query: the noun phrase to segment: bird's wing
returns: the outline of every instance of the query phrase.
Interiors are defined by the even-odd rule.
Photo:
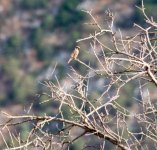
[[[73,57],[74,58],[76,59],[79,53],[79,51],[80,50],[76,49],[75,50]]]
[[[71,58],[74,58],[75,54],[75,49],[71,54]]]

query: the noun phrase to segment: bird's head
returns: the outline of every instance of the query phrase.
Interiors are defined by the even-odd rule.
[[[75,47],[79,50],[81,48],[78,46]]]

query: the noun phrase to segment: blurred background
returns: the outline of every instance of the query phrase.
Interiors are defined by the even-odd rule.
[[[88,36],[90,32],[95,32],[95,28],[87,25],[89,18],[90,17],[80,10],[93,10],[93,15],[97,17],[102,26],[104,25],[104,12],[109,9],[116,15],[114,25],[115,30],[120,28],[124,34],[134,33],[133,24],[134,22],[144,26],[144,19],[141,13],[136,6],[140,6],[140,0],[64,0],[0,0],[0,110],[15,114],[20,114],[25,112],[31,107],[32,113],[45,114],[43,113],[51,114],[53,106],[46,103],[40,106],[40,102],[45,98],[38,95],[46,91],[45,86],[42,85],[42,81],[47,80],[53,80],[52,73],[55,67],[55,74],[60,82],[69,83],[69,82],[65,76],[70,70],[71,65],[78,70],[84,69],[75,62],[72,62],[69,66],[67,63],[71,52],[76,44],[76,40]],[[144,2],[148,16],[153,16],[155,21],[157,18],[157,0],[144,0]],[[121,101],[122,104],[125,99],[124,105],[131,107],[131,103],[128,96],[132,97],[130,90],[133,94],[133,85],[126,87],[124,97]],[[91,45],[87,42],[78,43],[84,52],[80,54],[82,61],[88,60],[89,56],[87,50]],[[23,137],[27,131],[28,126],[21,126],[21,133]],[[4,145],[3,140],[0,140],[0,146]],[[2,117],[0,122],[4,121]],[[98,93],[93,93],[91,94],[95,95]]]

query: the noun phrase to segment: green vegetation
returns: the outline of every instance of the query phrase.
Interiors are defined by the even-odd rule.
[[[51,31],[52,31],[54,23],[54,16],[51,14],[45,14],[43,17],[42,23],[41,27],[46,30]]]
[[[20,34],[16,34],[8,38],[6,45],[6,53],[5,51],[6,56],[14,56],[14,57],[18,56],[18,53],[22,52],[23,46],[23,42],[22,35]]]
[[[24,11],[29,14],[31,10],[36,11],[36,9],[44,9],[44,13],[40,15],[36,14],[30,15],[29,21],[31,23],[36,19],[40,20],[41,24],[39,26],[28,28],[23,28],[14,34],[9,35],[6,40],[3,44],[4,51],[2,54],[7,63],[2,65],[2,69],[0,75],[6,77],[2,81],[5,85],[7,90],[0,96],[0,104],[6,104],[10,102],[15,102],[22,103],[29,97],[40,91],[42,94],[42,89],[37,87],[36,83],[36,79],[38,75],[40,75],[43,70],[48,68],[48,64],[53,63],[57,60],[53,58],[60,53],[60,49],[66,48],[70,51],[74,45],[75,41],[81,36],[80,31],[80,26],[83,19],[83,13],[77,10],[76,8],[81,1],[71,0],[70,3],[66,0],[62,2],[58,9],[58,14],[57,12],[55,16],[49,9],[49,0],[21,0],[17,6],[20,6],[21,12]],[[61,28],[69,31],[69,35],[67,35],[67,44],[63,46],[57,46],[45,43],[44,38],[49,34],[53,33],[53,31]],[[27,71],[22,68],[23,62],[25,65],[25,61],[34,61],[28,63],[26,68],[30,69],[29,68],[35,60],[40,62],[44,62],[44,68],[40,69],[36,69],[31,72]],[[63,79],[66,72],[65,69],[64,64],[60,63],[58,65],[58,70],[57,77],[61,80]],[[35,50],[35,55],[33,56],[26,56],[29,48]],[[8,16],[14,16],[14,12]],[[27,60],[27,57],[30,57],[31,60]],[[17,9],[15,5],[13,11]],[[3,17],[4,19],[3,21],[7,18]],[[49,110],[48,108],[45,110]]]
[[[59,7],[59,12],[56,16],[55,18],[56,22],[55,25],[58,26],[59,26],[65,29],[69,27],[69,26],[71,27],[72,25],[75,26],[79,23],[81,23],[84,17],[83,18],[83,13],[82,13],[76,9],[77,5],[81,2],[75,0],[71,0],[69,4],[68,0],[65,0],[62,4],[60,8]]]
[[[43,8],[42,9],[48,6],[48,0],[22,0],[20,4],[22,8],[30,10],[30,9],[34,10],[33,9]]]
[[[157,1],[155,0],[144,0],[144,4],[146,5],[147,4],[157,4]]]

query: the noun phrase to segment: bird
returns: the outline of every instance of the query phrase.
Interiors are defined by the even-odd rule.
[[[79,45],[78,47],[77,45],[71,54],[71,56],[69,60],[68,59],[68,64],[73,60],[74,60],[78,57],[80,49]]]

